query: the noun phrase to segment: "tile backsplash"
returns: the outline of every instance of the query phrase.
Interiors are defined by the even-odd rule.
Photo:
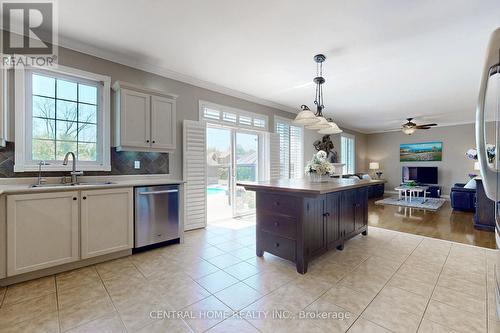
[[[85,172],[85,175],[91,176],[106,175],[132,175],[155,174],[169,174],[169,153],[133,152],[126,151],[117,152],[115,148],[111,148],[111,171],[92,171]],[[37,172],[24,172],[18,173],[14,172],[14,142],[7,142],[6,148],[0,148],[0,178],[25,177],[32,177],[37,176]],[[57,177],[67,175],[69,172],[44,172],[44,175],[49,177],[52,176]],[[140,169],[134,169],[134,161],[140,161]]]

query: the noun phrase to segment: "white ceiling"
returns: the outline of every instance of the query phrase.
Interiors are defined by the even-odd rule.
[[[324,67],[326,113],[341,125],[365,132],[383,131],[398,127],[406,117],[415,117],[417,122],[436,122],[441,125],[473,122],[481,70],[489,34],[500,25],[500,0],[426,0],[412,1],[390,0],[315,0],[211,0],[145,1],[123,0],[65,0],[58,2],[60,44],[65,46],[188,82],[251,99],[255,97],[287,110],[297,110],[301,104],[312,104],[314,89],[312,79],[315,73],[314,54],[322,52],[328,57]]]

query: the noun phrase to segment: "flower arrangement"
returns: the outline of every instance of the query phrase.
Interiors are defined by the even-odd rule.
[[[305,168],[305,174],[316,174],[320,176],[326,175],[334,173],[334,168],[332,164],[327,160],[327,152],[321,150],[314,154],[311,160],[307,164]]]
[[[495,159],[496,153],[496,146],[487,143],[486,148],[488,161],[489,163],[493,163]],[[474,160],[478,160],[478,154],[477,149],[473,148],[467,151],[465,155],[469,159]]]

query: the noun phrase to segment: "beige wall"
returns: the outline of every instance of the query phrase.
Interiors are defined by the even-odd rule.
[[[429,130],[421,130],[410,136],[406,135],[401,132],[392,132],[367,135],[367,162],[374,161],[380,162],[380,167],[384,177],[388,182],[386,186],[386,190],[393,190],[401,181],[401,174],[402,166],[406,165],[417,166],[438,166],[438,171],[439,185],[441,185],[443,194],[448,195],[451,187],[454,183],[468,181],[468,174],[474,172],[473,167],[473,161],[469,160],[465,157],[465,152],[469,149],[475,147],[474,124],[461,125],[433,128]],[[406,143],[428,142],[429,141],[443,141],[443,159],[439,162],[405,162],[403,163],[399,161],[399,144]],[[492,124],[488,128],[488,137],[493,138],[492,129]]]
[[[179,95],[177,102],[177,149],[169,155],[170,165],[170,173],[173,178],[182,178],[182,121],[186,119],[191,120],[198,120],[199,116],[199,100],[203,100],[269,116],[269,129],[274,130],[274,115],[278,115],[286,118],[293,118],[295,114],[240,99],[208,90],[150,73],[92,56],[88,55],[64,48],[60,48],[58,58],[59,64],[66,66],[100,74],[111,76],[112,82],[119,80],[128,82],[149,88]],[[9,141],[14,141],[13,121],[11,121],[11,130]],[[14,119],[13,107],[11,105],[11,119]],[[111,106],[113,110],[113,95]]]
[[[356,163],[355,168],[356,172],[365,172],[367,169],[366,155],[367,147],[367,136],[364,134],[355,131],[344,129],[344,132],[355,136]],[[317,131],[309,130],[305,129],[304,134],[304,158],[306,162],[310,160],[312,156],[316,151],[313,145],[314,141],[321,139],[323,135],[317,133]],[[334,134],[336,135],[331,135],[331,139],[338,154],[339,162],[341,157],[340,144],[340,134]]]

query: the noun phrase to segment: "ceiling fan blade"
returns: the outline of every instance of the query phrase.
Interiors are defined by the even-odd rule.
[[[431,129],[431,127],[427,126],[426,126],[420,125],[422,126],[418,126],[415,128],[420,129]]]
[[[418,125],[417,128],[426,127],[438,126],[437,125],[436,123],[432,123],[430,124],[426,124]]]

